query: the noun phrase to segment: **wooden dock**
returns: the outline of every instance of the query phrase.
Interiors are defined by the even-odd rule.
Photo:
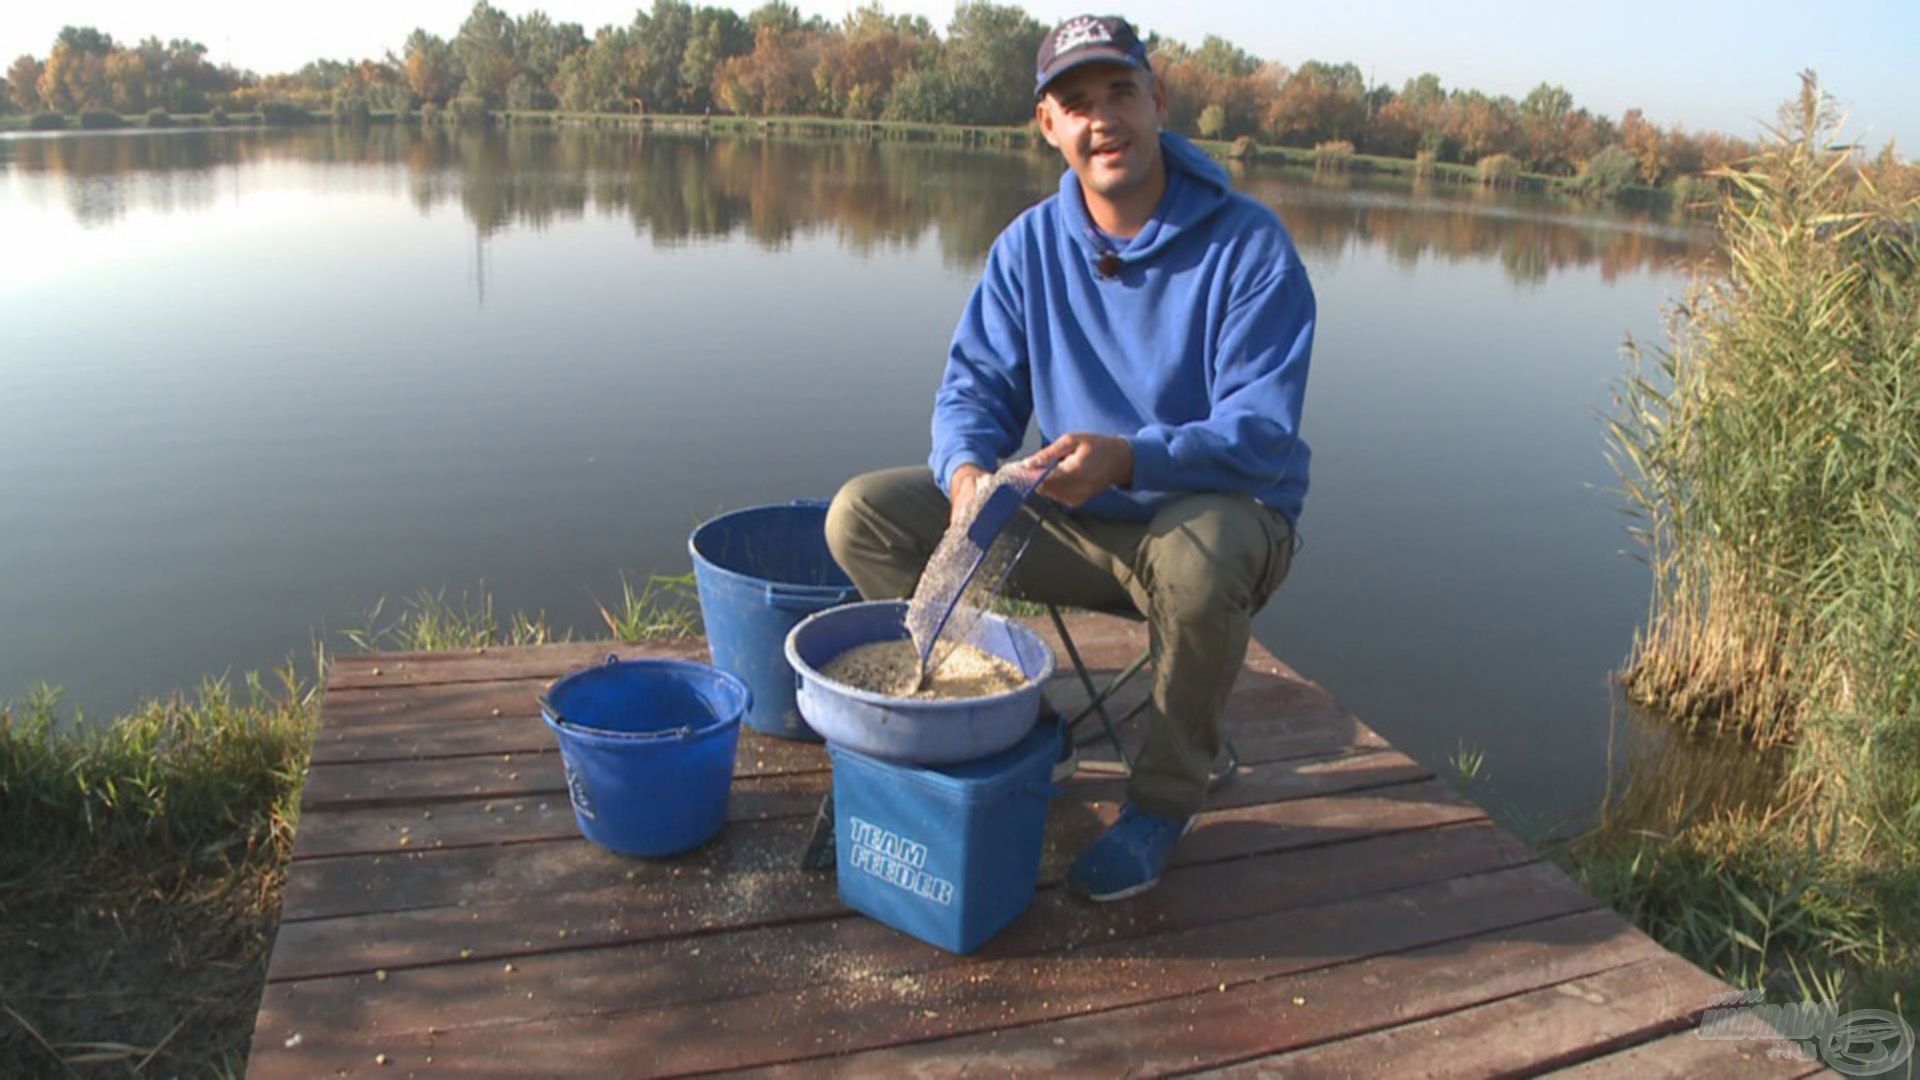
[[[1061,888],[1069,862],[1115,816],[1124,780],[1087,762],[1051,810],[1039,893],[1029,911],[974,956],[951,956],[841,907],[831,872],[803,872],[797,862],[829,775],[822,748],[742,733],[728,826],[714,842],[673,860],[633,861],[596,849],[576,834],[555,744],[537,715],[537,694],[556,676],[605,656],[605,644],[340,657],[329,682],[248,1071],[256,1077],[462,1073],[502,1076],[690,1074],[744,1069],[792,1075],[1116,1075],[1211,1072],[1235,1076],[1531,1074],[1565,1067],[1578,1077],[1797,1077],[1821,1072],[1818,1064],[1768,1057],[1768,1044],[1701,1040],[1691,1029],[1724,984],[1660,948],[1256,643],[1227,721],[1244,764],[1214,798],[1159,888],[1129,902],[1093,906]],[[1092,667],[1116,669],[1143,646],[1143,629],[1117,620],[1083,615],[1072,631]],[[698,640],[612,649],[622,655],[706,656]],[[1063,708],[1082,697],[1063,679],[1051,693]]]

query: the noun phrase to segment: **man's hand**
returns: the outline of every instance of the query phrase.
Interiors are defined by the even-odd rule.
[[[949,484],[951,499],[949,529],[959,521],[964,511],[972,502],[980,481],[991,475],[979,466],[969,463],[963,463],[956,466],[951,475]]]
[[[1125,438],[1085,433],[1071,433],[1060,437],[1028,459],[1032,465],[1043,466],[1056,461],[1058,465],[1039,491],[1072,508],[1077,508],[1093,497],[1113,487],[1131,485],[1134,465],[1131,445]]]

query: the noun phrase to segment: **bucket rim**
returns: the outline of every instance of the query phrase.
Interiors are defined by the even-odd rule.
[[[898,599],[863,601],[842,605],[809,615],[794,626],[787,636],[783,651],[790,666],[803,677],[831,687],[834,692],[857,701],[888,708],[899,708],[901,701],[909,701],[915,712],[940,713],[977,710],[984,705],[1007,702],[1042,688],[1056,674],[1056,660],[1052,650],[1038,634],[1016,620],[991,612],[982,612],[980,622],[1001,624],[1036,647],[1044,660],[1041,670],[1013,689],[995,694],[964,698],[919,700],[898,698],[861,689],[828,678],[798,655],[794,640],[811,624],[822,618],[842,618],[854,610],[884,607],[906,608],[908,601]]]
[[[752,689],[739,677],[714,665],[690,660],[655,657],[623,658],[611,652],[604,661],[572,671],[546,688],[540,695],[538,702],[543,721],[557,734],[628,745],[653,742],[678,742],[704,738],[738,726],[752,706]],[[566,719],[553,703],[554,694],[568,685],[606,672],[617,667],[674,671],[699,676],[726,688],[738,696],[740,709],[730,716],[718,717],[707,723],[643,732],[626,732],[599,728]]]
[[[845,583],[818,584],[793,582],[750,574],[724,566],[703,554],[699,547],[699,538],[708,528],[736,517],[772,511],[818,511],[824,517],[830,503],[826,500],[797,499],[786,503],[769,503],[737,508],[711,517],[695,526],[688,538],[687,547],[695,568],[715,574],[725,580],[761,590],[771,585],[784,593],[804,597],[841,601],[858,595],[857,588],[848,577]],[[832,571],[846,577],[844,570],[830,560]]]

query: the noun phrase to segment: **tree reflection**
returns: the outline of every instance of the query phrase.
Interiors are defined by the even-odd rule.
[[[395,184],[422,214],[456,203],[481,240],[510,229],[542,229],[589,214],[623,217],[652,244],[667,246],[739,237],[768,250],[782,250],[801,238],[827,236],[856,254],[918,245],[930,231],[944,261],[956,269],[978,266],[999,231],[1023,209],[1055,188],[1061,166],[1050,152],[1000,151],[888,140],[800,140],[528,126],[482,131],[400,125],[340,126],[296,131],[251,129],[0,139],[0,173],[59,178],[69,210],[85,225],[109,225],[130,211],[197,211],[214,201],[222,173],[270,162],[319,166],[325,186]],[[1427,260],[1493,262],[1516,284],[1536,284],[1557,269],[1597,265],[1604,279],[1710,255],[1712,237],[1702,229],[1615,210],[1597,210],[1543,196],[1486,193],[1477,187],[1380,181],[1354,175],[1315,179],[1305,174],[1234,166],[1236,184],[1281,212],[1308,259],[1338,257],[1350,247],[1379,248],[1407,267]]]

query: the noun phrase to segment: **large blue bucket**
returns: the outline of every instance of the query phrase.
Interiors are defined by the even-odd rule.
[[[649,659],[622,661],[610,655],[606,663],[570,674],[554,684],[541,699],[541,714],[558,739],[578,828],[590,841],[622,854],[651,857],[669,855],[697,846],[716,834],[725,822],[740,722],[751,702],[751,692],[738,678],[703,663]]]
[[[1043,687],[1055,671],[1055,658],[1044,640],[1019,622],[984,612],[968,641],[1013,665],[1029,681],[1013,690],[984,697],[938,700],[902,699],[859,689],[826,679],[820,670],[842,653],[865,644],[910,638],[905,623],[907,600],[855,603],[811,616],[796,626],[785,645],[790,666],[797,672],[799,706],[812,726],[835,748],[848,749],[890,761],[929,764],[959,763],[995,754],[1019,742],[1037,723]]]
[[[819,739],[802,718],[795,700],[794,674],[784,655],[786,635],[808,615],[858,598],[858,591],[832,558],[825,539],[826,501],[797,501],[791,504],[751,507],[718,516],[700,525],[688,540],[712,663],[740,677],[752,690],[753,706],[744,718],[747,725],[760,732],[792,739]]]

